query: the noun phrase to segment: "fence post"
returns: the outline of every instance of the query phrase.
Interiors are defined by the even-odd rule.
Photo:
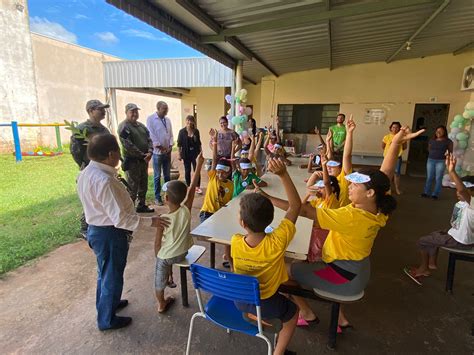
[[[56,138],[57,142],[57,146],[59,150],[60,151],[62,152],[63,150],[61,140],[60,132],[60,128],[59,126],[55,126]]]
[[[15,154],[15,158],[17,163],[22,161],[21,147],[20,142],[18,127],[18,122],[13,120],[11,124],[13,137],[14,142]]]

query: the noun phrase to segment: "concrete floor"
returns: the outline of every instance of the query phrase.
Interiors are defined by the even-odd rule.
[[[177,302],[166,316],[155,313],[153,286],[154,259],[153,250],[153,232],[137,235],[131,246],[125,276],[124,297],[131,302],[121,314],[133,317],[133,325],[122,330],[103,332],[97,331],[95,319],[95,295],[96,267],[94,255],[83,240],[64,246],[37,260],[8,274],[0,280],[0,347],[3,353],[55,354],[64,353],[78,354],[141,353],[175,354],[184,353],[189,321],[197,306],[192,286],[189,281],[190,308],[185,309]],[[419,236],[447,226],[455,199],[453,190],[444,189],[439,202],[419,198],[423,180],[413,178],[402,178],[404,194],[398,199],[399,206],[386,227],[379,234],[372,253],[372,276],[363,301],[346,307],[347,315],[356,328],[338,337],[337,353],[426,353],[430,352],[468,354],[474,352],[474,337],[470,335],[474,318],[473,295],[474,288],[473,263],[458,262],[453,296],[444,292],[447,254],[440,252],[439,269],[432,277],[425,279],[422,287],[416,285],[403,274],[402,267],[417,262],[415,242]],[[227,335],[225,331],[203,320],[198,320],[192,347],[193,354],[265,354],[265,347],[263,341],[240,334]],[[328,353],[326,342],[329,314],[329,304],[310,302],[321,319],[321,324],[297,330],[289,347],[301,354]],[[193,227],[198,223],[198,210],[202,203],[202,196],[195,200]],[[169,292],[179,298],[179,287]],[[208,252],[200,262],[208,265]],[[222,249],[218,247],[216,255],[221,255]]]

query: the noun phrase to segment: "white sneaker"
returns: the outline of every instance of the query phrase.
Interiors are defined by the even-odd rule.
[[[200,187],[196,187],[195,192],[198,194],[202,195],[203,193],[202,189]]]

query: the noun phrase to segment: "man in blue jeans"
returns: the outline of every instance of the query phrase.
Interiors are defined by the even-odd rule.
[[[161,193],[161,173],[163,170],[164,181],[166,182],[170,181],[171,158],[171,153],[174,142],[171,121],[167,116],[168,110],[168,105],[163,101],[159,101],[157,104],[157,111],[147,118],[147,125],[153,145],[153,159],[154,181],[155,200],[157,205],[162,206],[163,204]]]
[[[123,288],[123,275],[127,260],[128,248],[127,234],[144,226],[159,227],[164,227],[168,225],[167,220],[159,217],[141,217],[136,213],[134,205],[126,188],[118,178],[116,168],[120,159],[120,149],[116,138],[108,133],[94,136],[89,142],[87,148],[87,155],[90,160],[89,164],[79,175],[77,185],[79,197],[83,206],[86,221],[89,225],[87,239],[97,258],[97,270],[98,274],[96,296],[97,322],[99,330],[118,329],[128,326],[132,322],[132,317],[122,317],[115,315],[118,311],[128,305],[128,300],[120,300]]]

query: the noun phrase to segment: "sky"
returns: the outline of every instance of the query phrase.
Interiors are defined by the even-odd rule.
[[[167,35],[111,5],[107,4],[104,0],[28,0],[28,6],[30,21],[30,28],[32,32],[38,33],[64,41],[103,52],[125,59],[133,60],[139,59],[198,57],[203,57],[201,53]]]

